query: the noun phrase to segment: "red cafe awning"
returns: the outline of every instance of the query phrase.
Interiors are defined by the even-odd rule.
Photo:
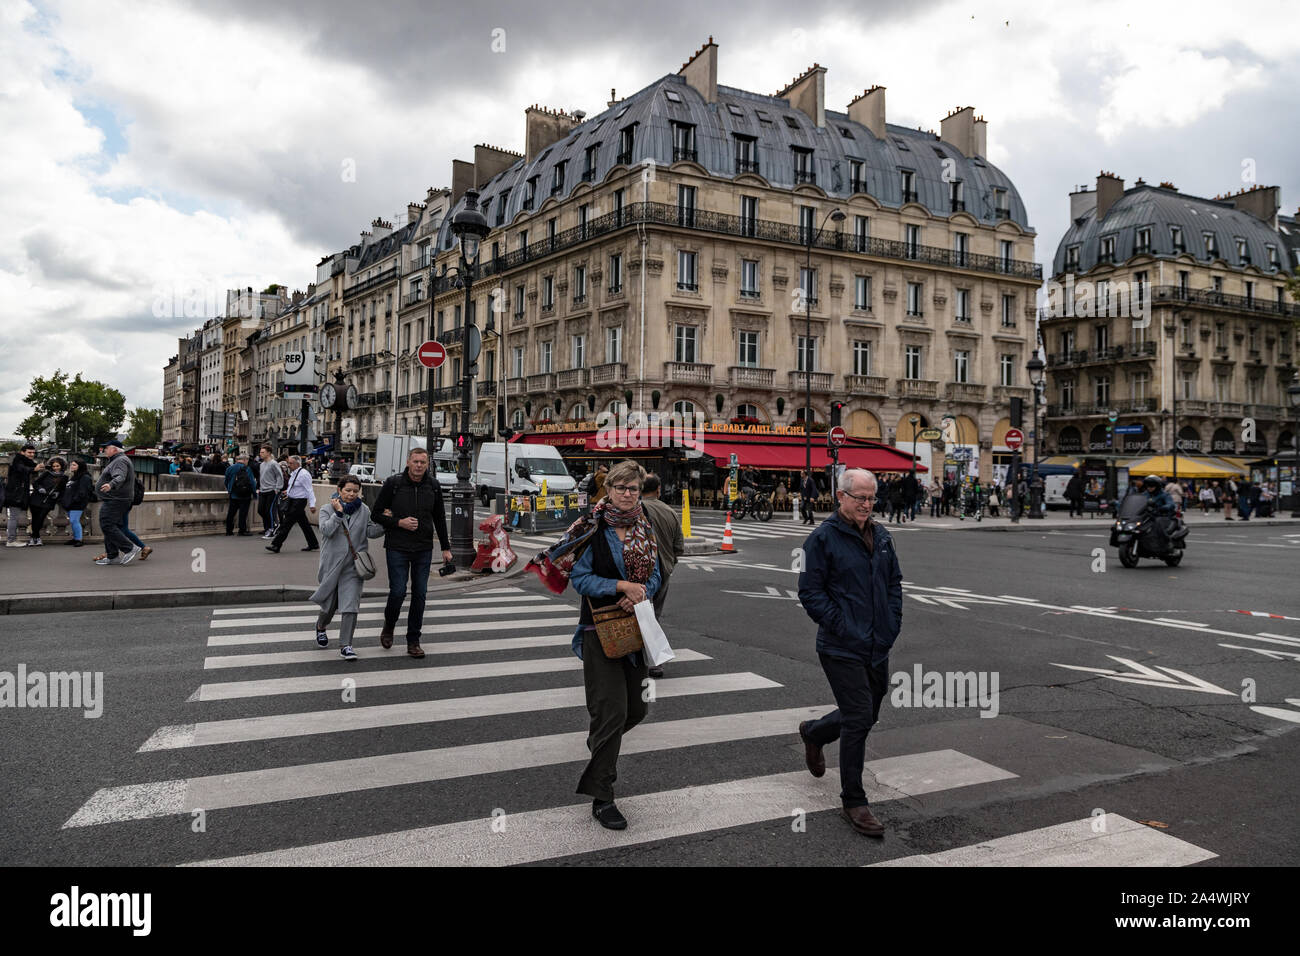
[[[805,465],[806,452],[804,444],[760,442],[724,442],[706,439],[704,452],[715,460],[718,466],[724,468],[728,467],[730,454],[734,452],[741,467],[778,470],[801,471]],[[874,472],[909,471],[912,467],[912,455],[884,445],[858,446],[847,444],[839,449],[839,463],[851,468],[864,468]],[[811,461],[813,469],[823,469],[831,462],[824,437],[819,442],[815,436],[811,451]],[[915,467],[918,472],[926,472],[925,466],[919,464]]]

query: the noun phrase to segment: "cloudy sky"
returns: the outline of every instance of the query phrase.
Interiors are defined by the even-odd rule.
[[[276,283],[305,289],[321,256],[350,244],[374,216],[393,216],[431,187],[449,185],[452,158],[470,158],[477,141],[522,150],[524,108],[533,103],[597,113],[614,87],[623,96],[678,68],[711,34],[719,46],[721,84],[771,93],[815,61],[827,68],[827,103],[838,110],[870,84],[887,85],[889,122],[935,129],[951,107],[971,104],[989,120],[989,155],[1017,184],[1039,236],[1037,259],[1048,263],[1067,222],[1067,192],[1105,169],[1207,196],[1242,187],[1243,162],[1251,159],[1257,182],[1281,186],[1285,213],[1300,205],[1300,13],[1292,0],[1257,0],[1242,8],[1216,3],[875,2],[687,2],[676,0],[608,7],[569,0],[509,3],[394,0],[267,3],[263,0],[0,0],[0,436],[10,435],[29,410],[21,402],[32,377],[62,369],[105,381],[124,391],[129,406],[161,406],[161,368],[194,321],[170,301],[198,290],[218,313],[227,287]]]

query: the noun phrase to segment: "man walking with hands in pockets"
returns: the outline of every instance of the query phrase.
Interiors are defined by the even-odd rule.
[[[413,659],[426,656],[420,644],[423,617],[433,552],[433,538],[436,531],[444,562],[452,561],[443,500],[440,485],[429,473],[429,456],[424,448],[412,448],[408,454],[406,470],[386,478],[376,500],[373,519],[387,530],[384,543],[389,584],[389,591],[380,638],[381,647],[391,648],[395,629],[407,591],[407,581],[409,575],[411,596],[407,625],[407,652]]]
[[[885,827],[871,814],[862,781],[866,739],[889,688],[888,654],[900,632],[902,603],[901,571],[890,533],[870,520],[878,489],[875,477],[865,469],[848,469],[839,477],[835,493],[839,507],[804,542],[804,566],[799,578],[799,601],[818,626],[816,649],[838,707],[826,716],[799,725],[808,770],[818,778],[825,773],[823,746],[839,739],[842,814],[859,834],[882,837]]]

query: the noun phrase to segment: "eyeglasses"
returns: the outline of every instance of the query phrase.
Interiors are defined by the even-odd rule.
[[[860,503],[871,503],[877,501],[877,496],[859,496],[847,491],[840,492]]]
[[[640,486],[617,485],[619,486],[611,486],[610,490],[626,495],[640,492]]]

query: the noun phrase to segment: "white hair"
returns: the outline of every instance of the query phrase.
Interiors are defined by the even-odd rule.
[[[874,484],[878,484],[877,480],[872,472],[866,469],[854,468],[850,468],[841,473],[838,479],[836,487],[837,491],[846,492],[851,492],[855,477],[861,476],[863,480],[868,480]]]
[[[293,462],[297,462],[301,465],[302,460],[299,455],[290,455],[286,461]]]

